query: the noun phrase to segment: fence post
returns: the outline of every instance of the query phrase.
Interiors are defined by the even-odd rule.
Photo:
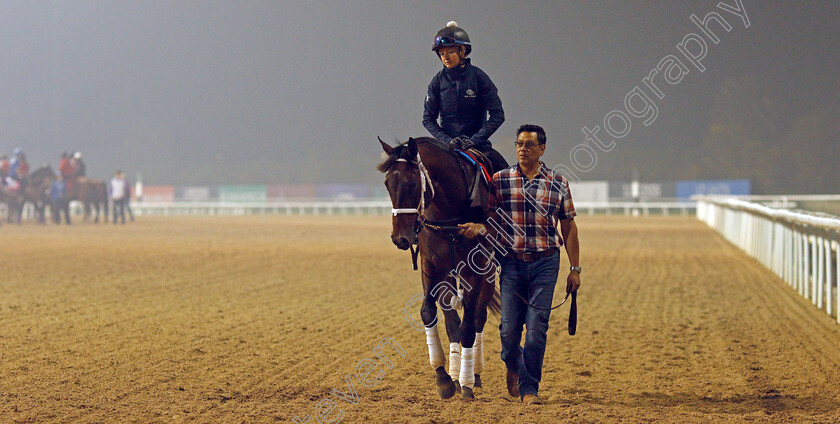
[[[801,294],[805,299],[809,299],[808,292],[808,250],[807,235],[803,234],[799,241],[802,245],[801,250],[801,271],[802,275],[801,280]]]
[[[836,276],[835,280],[837,284],[837,320],[840,324],[840,241],[835,241],[836,265]]]
[[[818,261],[817,280],[817,301],[818,307],[823,308],[824,278],[824,239],[820,236],[816,237],[818,245]]]
[[[813,304],[817,305],[817,288],[819,284],[817,280],[818,265],[818,261],[817,236],[810,236],[809,241],[811,244],[810,250],[811,264],[811,277],[810,281],[811,285],[811,299]]]
[[[831,239],[824,239],[825,259],[825,277],[826,275],[825,284],[826,311],[830,316],[833,310],[832,305],[832,268],[831,245]]]

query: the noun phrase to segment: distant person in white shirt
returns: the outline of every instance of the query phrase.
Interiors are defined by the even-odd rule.
[[[113,203],[113,223],[117,224],[118,215],[122,224],[125,224],[125,212],[124,208],[128,193],[127,192],[123,173],[118,169],[109,184],[109,191],[110,197]]]

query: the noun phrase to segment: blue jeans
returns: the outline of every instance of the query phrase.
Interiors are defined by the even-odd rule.
[[[545,350],[550,311],[531,308],[514,294],[514,290],[532,304],[541,308],[549,309],[552,303],[554,288],[557,281],[559,269],[559,250],[552,255],[530,262],[503,257],[500,261],[501,320],[500,329],[502,348],[501,357],[510,371],[519,374],[519,388],[520,396],[538,393]],[[520,346],[524,324],[527,329],[524,346]]]

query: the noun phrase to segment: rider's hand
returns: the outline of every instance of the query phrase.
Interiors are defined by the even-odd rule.
[[[486,231],[483,224],[475,223],[466,223],[462,224],[459,224],[458,227],[463,229],[458,233],[469,239],[472,239],[479,235],[483,235]]]
[[[475,146],[475,142],[470,138],[464,137],[462,135],[461,148],[463,150],[467,150]]]
[[[577,291],[581,283],[580,280],[580,273],[573,270],[569,272],[567,279],[566,293],[575,292]]]
[[[474,143],[468,137],[462,136],[458,136],[449,141],[449,146],[450,150],[455,149],[465,150],[474,145]]]

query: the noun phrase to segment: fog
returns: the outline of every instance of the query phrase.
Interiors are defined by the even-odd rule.
[[[147,2],[40,1],[0,3],[0,153],[21,146],[34,166],[48,161],[55,167],[62,151],[82,151],[91,175],[105,178],[118,168],[151,184],[290,183],[381,183],[375,167],[381,151],[375,137],[391,140],[428,135],[421,123],[426,86],[442,65],[430,49],[433,35],[451,19],[469,32],[474,48],[470,57],[497,85],[508,119],[490,141],[511,161],[516,128],[525,122],[545,126],[549,145],[544,160],[550,165],[566,164],[583,180],[628,181],[635,172],[643,181],[732,178],[750,178],[757,193],[838,192],[840,113],[839,2],[785,2],[725,0],[721,2],[458,2],[237,2],[203,1]],[[658,91],[643,81],[670,55],[685,65],[678,81],[667,82],[662,71],[650,79]],[[712,11],[726,23],[707,21],[707,34],[692,18],[702,21]],[[587,140],[583,128],[601,127],[598,140]],[[625,114],[630,125],[623,132],[615,110]],[[610,138],[605,119],[623,136]],[[627,108],[644,109],[637,118]]]

